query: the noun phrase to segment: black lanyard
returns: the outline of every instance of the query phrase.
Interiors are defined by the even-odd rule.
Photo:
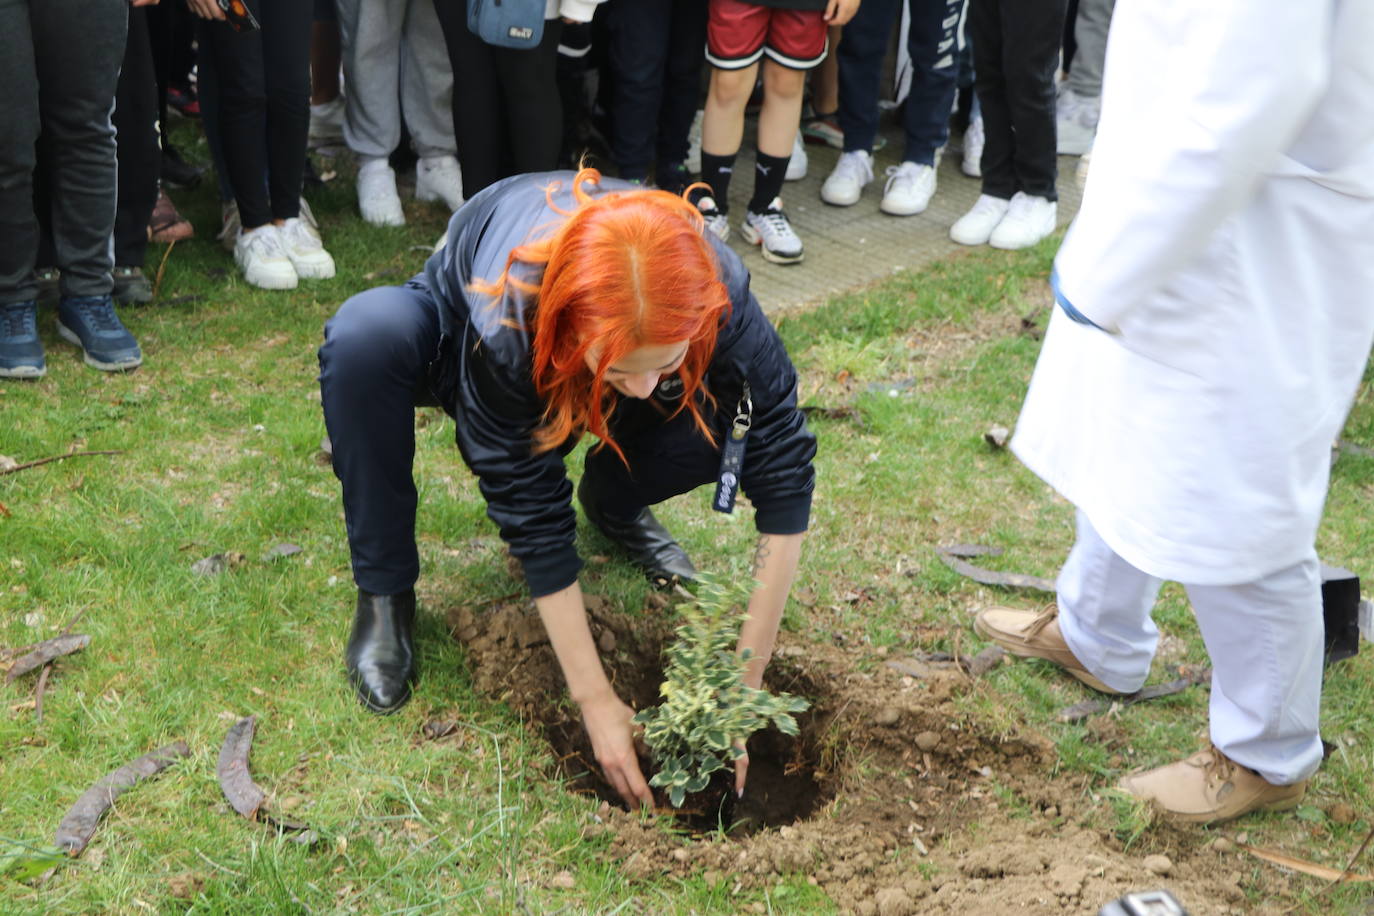
[[[747,435],[751,427],[753,407],[749,385],[746,380],[736,410],[736,415],[721,451],[722,455],[715,494],[712,503],[713,510],[727,514],[732,513],[735,504],[746,446]]]

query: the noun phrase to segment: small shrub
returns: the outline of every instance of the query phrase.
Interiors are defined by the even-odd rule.
[[[660,690],[664,703],[640,711],[633,720],[644,727],[644,738],[658,767],[649,785],[667,789],[671,805],[680,807],[688,793],[705,790],[712,774],[744,754],[743,742],[755,732],[771,724],[786,735],[796,735],[799,729],[793,716],[810,706],[806,700],[786,694],[775,695],[744,685],[742,678],[751,656],[748,651],[736,655],[735,645],[750,591],[744,584],[702,575],[695,599],[682,607],[675,640],[667,651],[668,663]]]

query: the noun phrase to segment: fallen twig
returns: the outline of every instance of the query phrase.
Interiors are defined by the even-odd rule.
[[[84,792],[60,823],[55,836],[55,845],[66,850],[73,857],[80,855],[89,843],[100,820],[113,804],[114,799],[142,780],[153,777],[179,759],[191,755],[188,746],[182,741],[177,741],[141,757],[109,773]]]
[[[15,473],[30,468],[74,457],[123,454],[123,450],[97,450],[91,451],[69,452],[15,465],[11,467],[0,470],[0,476]]]
[[[1111,700],[1099,699],[1086,700],[1065,708],[1058,713],[1058,720],[1065,723],[1073,723],[1081,721],[1093,715],[1107,711],[1114,705],[1123,707],[1150,700],[1179,693],[1189,687],[1211,681],[1211,669],[1204,668],[1166,683],[1147,686],[1133,694],[1116,697]]]
[[[167,262],[175,246],[177,240],[173,239],[167,246],[161,259],[154,278],[152,295],[155,300],[161,287]]]
[[[960,574],[982,584],[996,586],[1034,589],[1049,592],[1055,592],[1055,585],[1051,580],[1040,577],[1022,574],[1001,572],[984,569],[967,562],[964,557],[984,555],[994,556],[1002,554],[1001,548],[992,548],[979,545],[950,545],[936,548],[937,554],[946,565]]]
[[[43,714],[43,699],[46,686],[52,667],[52,663],[44,665],[39,677],[35,693],[35,722],[42,722]]]
[[[12,516],[11,512],[3,502],[0,502],[0,516],[3,516],[7,518]]]
[[[1270,850],[1238,843],[1237,847],[1263,860],[1315,877],[1327,879],[1332,882],[1323,892],[1340,883],[1361,883],[1374,882],[1374,876],[1353,873],[1348,865],[1344,871],[1314,863]],[[1359,852],[1365,850],[1363,844]],[[1352,858],[1350,865],[1355,864]],[[1365,845],[1370,841],[1367,837]],[[1357,851],[1356,858],[1361,854]]]
[[[69,634],[56,637],[38,644],[32,651],[15,661],[6,674],[5,683],[9,684],[19,677],[43,667],[55,659],[83,649],[89,645],[91,638],[88,634]]]

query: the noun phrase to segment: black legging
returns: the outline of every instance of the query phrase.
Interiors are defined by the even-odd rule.
[[[562,126],[561,103],[556,80],[557,49],[561,27],[560,19],[546,20],[540,46],[526,51],[490,46],[467,29],[467,0],[434,0],[453,70],[454,90],[452,96],[453,118],[465,197],[469,198],[500,179],[514,174],[552,170],[557,166]]]
[[[145,7],[130,8],[128,39],[116,92],[116,102],[112,120],[117,132],[118,175],[117,208],[114,230],[114,262],[117,266],[140,267],[144,265],[149,220],[157,200],[160,159],[156,81]]]
[[[215,109],[228,177],[233,188],[243,228],[252,229],[276,219],[287,219],[299,216],[301,186],[304,174],[309,117],[310,83],[309,57],[313,0],[245,0],[261,27],[260,31],[237,33],[225,22],[201,20],[198,29],[201,53],[212,57],[218,100]]]

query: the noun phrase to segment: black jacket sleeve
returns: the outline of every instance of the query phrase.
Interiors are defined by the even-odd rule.
[[[736,255],[723,245],[715,245],[723,279],[732,299],[732,316],[720,336],[712,363],[713,390],[730,417],[747,379],[753,404],[752,426],[748,435],[741,484],[754,506],[757,530],[767,534],[794,534],[807,530],[815,478],[813,463],[817,443],[797,405],[797,375],[778,334],[749,289],[749,274]]]

